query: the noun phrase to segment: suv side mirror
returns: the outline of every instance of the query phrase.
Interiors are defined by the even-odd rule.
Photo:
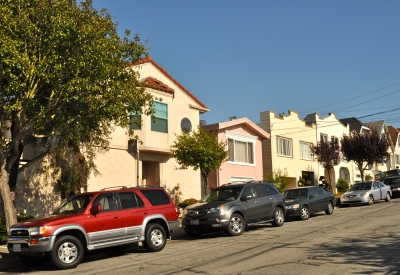
[[[251,195],[247,195],[247,196],[241,198],[241,200],[246,201],[249,199],[253,198],[252,197]]]
[[[95,204],[91,206],[90,212],[93,214],[97,214],[101,212],[102,210],[102,208],[100,204]]]

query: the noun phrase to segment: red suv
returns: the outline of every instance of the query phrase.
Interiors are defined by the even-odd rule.
[[[131,243],[140,242],[146,250],[154,252],[162,250],[171,232],[179,227],[178,212],[169,194],[162,188],[152,188],[148,187],[132,188],[124,187],[120,189],[85,193],[69,197],[56,209],[52,215],[46,217],[24,221],[11,226],[8,241],[8,250],[13,253],[17,253],[20,261],[27,266],[42,263],[47,255],[57,268],[64,269],[74,268],[82,261],[85,250],[92,250],[109,247],[120,246],[124,247]]]

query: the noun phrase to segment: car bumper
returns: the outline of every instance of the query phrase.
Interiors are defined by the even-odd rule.
[[[301,208],[296,208],[298,209],[286,209],[286,216],[287,218],[292,217],[299,217],[301,214]]]
[[[229,224],[229,217],[226,215],[223,216],[206,218],[202,217],[198,218],[194,218],[187,216],[182,217],[182,227],[187,230],[202,231],[214,231],[223,230],[227,228]]]
[[[48,237],[34,238],[25,238],[9,237],[7,247],[9,252],[18,253],[40,253],[50,251],[50,245],[52,236]]]
[[[369,199],[369,197],[347,197],[343,198],[344,197],[340,198],[340,201],[342,205],[345,204],[361,204],[368,203]]]

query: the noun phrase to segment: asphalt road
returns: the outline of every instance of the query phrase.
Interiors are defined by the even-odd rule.
[[[355,206],[335,209],[333,215],[329,216],[322,212],[315,215],[306,221],[293,220],[287,222],[280,228],[265,225],[249,229],[240,237],[232,237],[222,234],[208,234],[196,239],[185,236],[182,231],[178,231],[167,244],[163,251],[156,253],[146,253],[141,246],[129,248],[123,251],[112,252],[108,250],[94,251],[87,254],[83,262],[75,269],[61,271],[57,270],[50,264],[46,264],[34,270],[24,267],[12,256],[0,258],[0,274],[111,274],[115,275],[130,274],[226,274],[300,274],[314,275],[329,274],[335,275],[344,274],[400,274],[400,199],[393,199],[388,203],[382,201],[370,206]]]

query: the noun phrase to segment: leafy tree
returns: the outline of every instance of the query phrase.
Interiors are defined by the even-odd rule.
[[[173,156],[177,161],[180,166],[179,169],[186,169],[189,167],[193,167],[194,171],[200,169],[200,171],[203,183],[204,192],[207,193],[208,183],[208,177],[209,173],[219,168],[223,162],[227,160],[228,153],[225,149],[227,145],[227,142],[219,142],[217,136],[214,134],[206,131],[199,126],[197,130],[193,130],[190,132],[184,132],[180,135],[176,135],[176,139],[171,147],[171,149]]]
[[[275,169],[272,174],[268,174],[264,176],[264,180],[268,182],[270,182],[274,184],[280,192],[283,192],[288,184],[289,184],[288,175],[287,169],[285,167],[284,169],[278,168],[279,169]]]
[[[312,151],[316,159],[321,166],[328,171],[329,181],[329,185],[331,191],[332,189],[332,185],[331,172],[334,167],[335,166],[339,164],[341,160],[340,156],[339,143],[338,139],[335,138],[330,141],[326,142],[322,140],[315,146],[313,146]]]
[[[342,178],[338,178],[336,185],[336,187],[338,191],[338,192],[343,193],[344,193],[348,190],[349,186],[348,182],[344,179]]]
[[[352,131],[349,135],[344,135],[341,140],[341,151],[345,160],[350,161],[354,161],[358,168],[360,172],[362,180],[364,180],[364,171],[371,169],[374,163],[386,162],[388,146],[387,137],[385,134],[381,135],[374,128],[370,132],[364,133],[360,133],[356,131]]]
[[[129,30],[125,32],[125,37],[120,37],[117,32],[117,24],[112,21],[111,16],[105,8],[99,11],[92,7],[92,1],[56,0],[0,0],[0,106],[1,140],[0,163],[0,193],[4,203],[4,208],[8,227],[17,221],[14,208],[10,196],[10,173],[18,161],[24,145],[34,143],[54,149],[62,157],[72,154],[78,165],[82,165],[78,182],[88,173],[88,169],[94,169],[93,160],[98,150],[107,150],[109,135],[116,125],[127,129],[131,123],[128,113],[149,115],[153,114],[152,96],[138,84],[138,73],[128,67],[147,54],[147,49],[136,35],[131,37]]]

